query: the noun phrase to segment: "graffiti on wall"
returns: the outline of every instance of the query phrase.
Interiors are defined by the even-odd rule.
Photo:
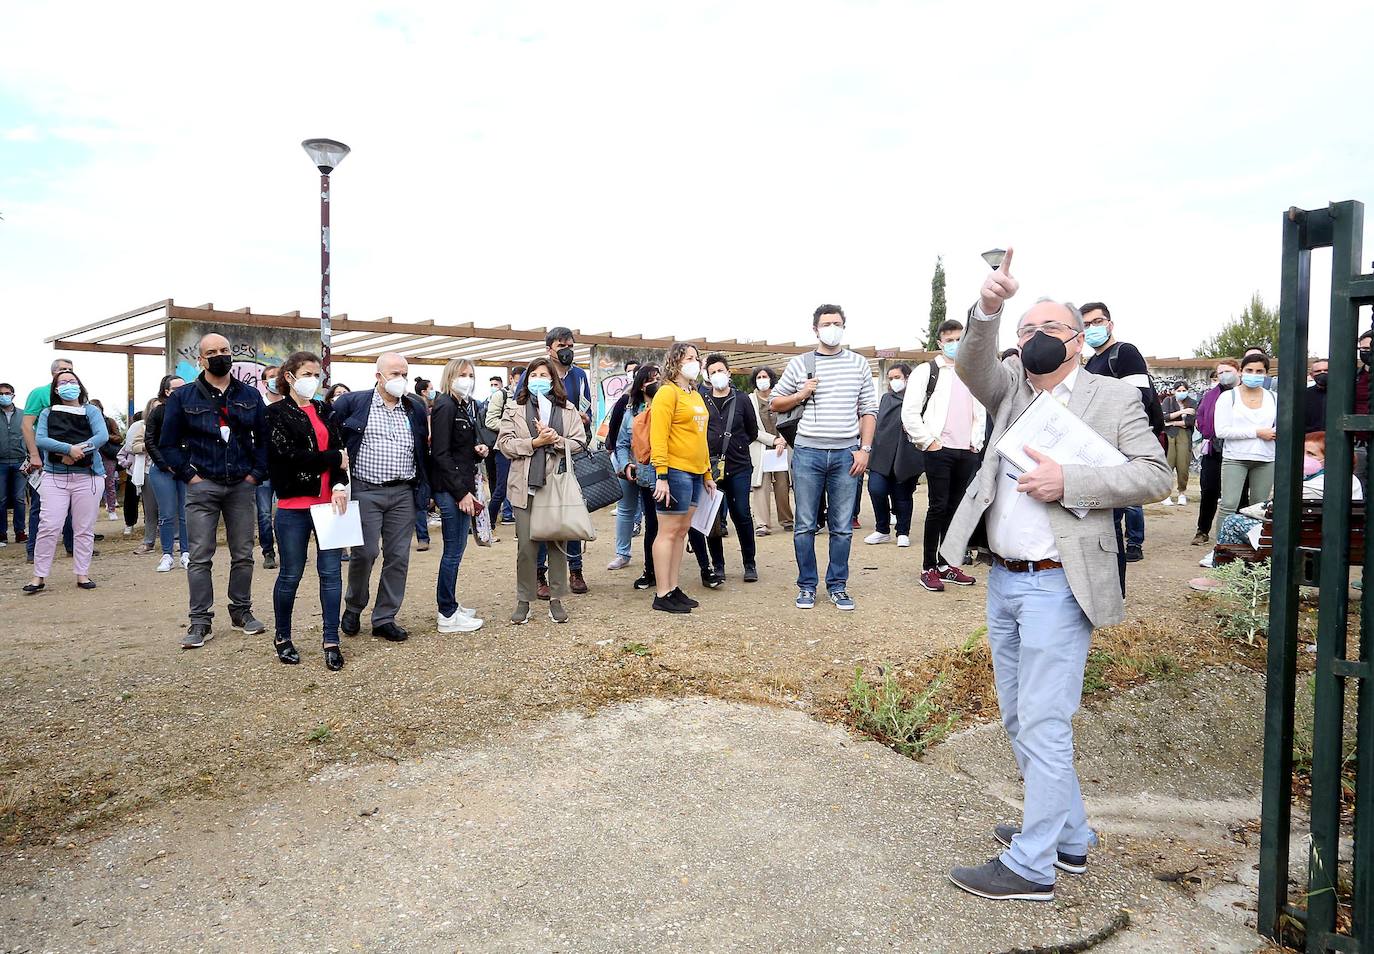
[[[168,327],[167,373],[176,374],[189,382],[200,373],[199,356],[199,342],[207,334],[221,334],[229,340],[233,360],[231,376],[258,390],[260,394],[267,394],[261,377],[266,368],[280,366],[290,354],[298,350],[318,351],[318,338],[309,333],[294,329],[263,328],[255,326],[173,320]]]
[[[605,443],[609,432],[608,422],[609,412],[617,400],[629,391],[632,383],[631,376],[625,372],[625,362],[641,360],[640,353],[632,349],[596,346],[592,350],[592,387],[595,400],[595,412],[593,436],[597,442]]]

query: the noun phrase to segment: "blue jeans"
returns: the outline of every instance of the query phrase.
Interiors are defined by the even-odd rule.
[[[496,468],[496,478],[490,490],[489,517],[491,523],[494,527],[501,516],[511,516],[511,510],[507,497],[507,487],[510,465],[509,459],[493,449]]]
[[[870,471],[868,475],[868,489],[875,516],[875,530],[880,533],[887,533],[892,529],[892,518],[895,517],[895,532],[899,535],[909,535],[913,510],[913,497],[917,479],[913,477],[900,482],[894,477]]]
[[[274,492],[269,479],[256,486],[255,493],[259,542],[264,555],[274,553],[273,523]]]
[[[615,540],[616,554],[627,559],[631,556],[632,550],[631,544],[634,526],[639,506],[639,486],[621,477],[619,481],[621,490],[621,498],[616,507]]]
[[[794,546],[798,571],[797,588],[814,591],[817,587],[818,575],[814,544],[818,526],[818,514],[822,494],[828,499],[827,518],[829,548],[826,584],[827,592],[845,590],[848,581],[853,511],[859,479],[850,474],[856,443],[850,447],[837,450],[825,450],[801,446],[794,447],[792,468],[795,502]]]
[[[41,514],[41,499],[40,492],[29,485],[28,494],[28,518],[29,526],[26,544],[26,556],[31,563],[34,556],[34,550],[37,539]],[[70,514],[62,528],[62,542],[68,555],[73,554],[73,532]]]
[[[6,539],[9,531],[9,516],[12,510],[15,533],[26,531],[26,511],[25,498],[26,476],[20,470],[21,462],[11,464],[0,464],[0,540]]]
[[[414,486],[415,508],[415,531],[417,540],[426,543],[430,542],[428,505],[431,498],[431,488],[425,476],[420,476]]]
[[[158,530],[163,553],[169,556],[172,552],[174,538],[179,538],[181,553],[189,553],[188,535],[186,517],[186,484],[176,478],[169,472],[154,468],[148,472],[146,479],[151,485],[157,501],[158,515]]]
[[[1015,573],[996,565],[989,575],[987,613],[988,634],[1001,717],[1024,782],[1024,808],[1022,828],[1000,860],[1016,874],[1038,884],[1054,883],[1056,851],[1082,856],[1098,839],[1089,826],[1074,765],[1072,718],[1079,706],[1092,627],[1071,591],[1063,569]]]
[[[273,606],[276,638],[283,641],[291,638],[292,615],[298,587],[302,578],[310,539],[315,531],[310,509],[279,508],[275,516],[276,539],[279,555],[279,569],[273,589]],[[339,645],[340,606],[342,598],[341,549],[320,550],[316,539],[317,551],[316,561],[322,615],[323,645]]]
[[[441,515],[443,548],[436,584],[436,597],[438,612],[444,616],[451,616],[457,611],[456,586],[458,573],[469,535],[471,517],[459,509],[453,494],[443,491],[437,491],[432,495]]]

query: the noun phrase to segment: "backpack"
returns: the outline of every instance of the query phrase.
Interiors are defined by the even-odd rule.
[[[1158,436],[1163,434],[1165,430],[1164,416],[1155,379],[1147,370],[1147,377],[1149,381],[1149,398],[1142,398],[1151,430]],[[1108,367],[1112,377],[1119,377],[1116,364],[1120,345],[1119,341],[1112,349],[1108,357]]]
[[[787,411],[778,413],[776,417],[777,430],[789,446],[794,446],[796,434],[804,412],[805,406],[811,400],[808,398]],[[814,378],[816,366],[816,352],[812,350],[803,355],[803,362],[808,380]]]
[[[651,462],[651,440],[650,436],[651,424],[650,416],[651,412],[651,405],[646,404],[645,408],[633,418],[632,425],[631,451],[633,457],[639,464],[646,465]]]
[[[936,361],[932,359],[929,363],[930,367],[930,372],[924,398],[920,412],[923,417],[937,384],[940,371],[940,367]]]

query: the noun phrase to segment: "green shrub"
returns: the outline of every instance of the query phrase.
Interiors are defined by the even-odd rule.
[[[1218,614],[1224,634],[1253,646],[1257,645],[1259,638],[1267,636],[1271,566],[1268,560],[1256,563],[1235,560],[1209,570],[1209,575],[1223,584],[1221,588],[1212,592],[1222,605]]]
[[[854,680],[848,691],[847,702],[855,727],[903,755],[918,759],[927,748],[946,737],[958,719],[954,713],[937,723],[942,708],[934,701],[943,681],[939,676],[921,691],[905,690],[887,667],[878,667],[882,682],[875,685],[864,678],[862,668],[856,668]]]

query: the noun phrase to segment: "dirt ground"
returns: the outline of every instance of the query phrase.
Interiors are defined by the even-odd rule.
[[[697,694],[777,704],[838,721],[854,670],[889,664],[914,684],[939,671],[948,673],[946,706],[974,721],[994,710],[986,652],[975,637],[983,621],[983,585],[931,595],[917,586],[924,488],[917,494],[916,543],[911,549],[861,544],[873,521],[866,502],[851,557],[851,590],[859,609],[845,615],[824,604],[809,613],[793,609],[795,567],[790,534],[759,539],[760,583],[741,584],[736,539],[726,540],[729,580],[719,591],[703,592],[693,570],[683,583],[704,605],[689,617],[652,613],[648,595],[630,588],[640,563],[613,573],[604,569],[613,552],[610,514],[603,511],[585,561],[591,593],[570,601],[571,623],[557,627],[544,616],[521,628],[506,623],[515,591],[513,527],[493,549],[468,547],[459,580],[460,600],[477,606],[488,625],[475,635],[437,636],[432,591],[440,549],[412,553],[408,597],[398,620],[413,634],[407,643],[392,644],[364,635],[345,640],[346,669],[330,674],[320,659],[318,599],[309,567],[298,598],[295,637],[305,659],[298,667],[281,666],[270,646],[272,572],[256,571],[255,609],[269,633],[251,638],[229,629],[224,608],[225,560],[216,567],[216,637],[201,650],[180,651],[187,599],[184,571],[154,573],[156,557],[131,553],[140,536],[120,537],[121,523],[101,523],[106,536],[92,572],[100,588],[81,592],[60,555],[46,592],[32,597],[19,592],[27,577],[22,545],[0,549],[0,686],[7,716],[0,729],[0,880],[20,876],[9,858],[75,847],[164,805],[195,811],[224,811],[331,765],[390,762],[508,731],[564,708],[591,711],[609,702],[644,696]],[[1128,623],[1097,635],[1106,683],[1132,683],[1175,667],[1190,670],[1221,662],[1259,666],[1259,654],[1214,635],[1209,606],[1186,590],[1203,550],[1189,546],[1196,510],[1152,506],[1149,511],[1146,560],[1131,567]],[[817,543],[824,568],[824,535]]]

